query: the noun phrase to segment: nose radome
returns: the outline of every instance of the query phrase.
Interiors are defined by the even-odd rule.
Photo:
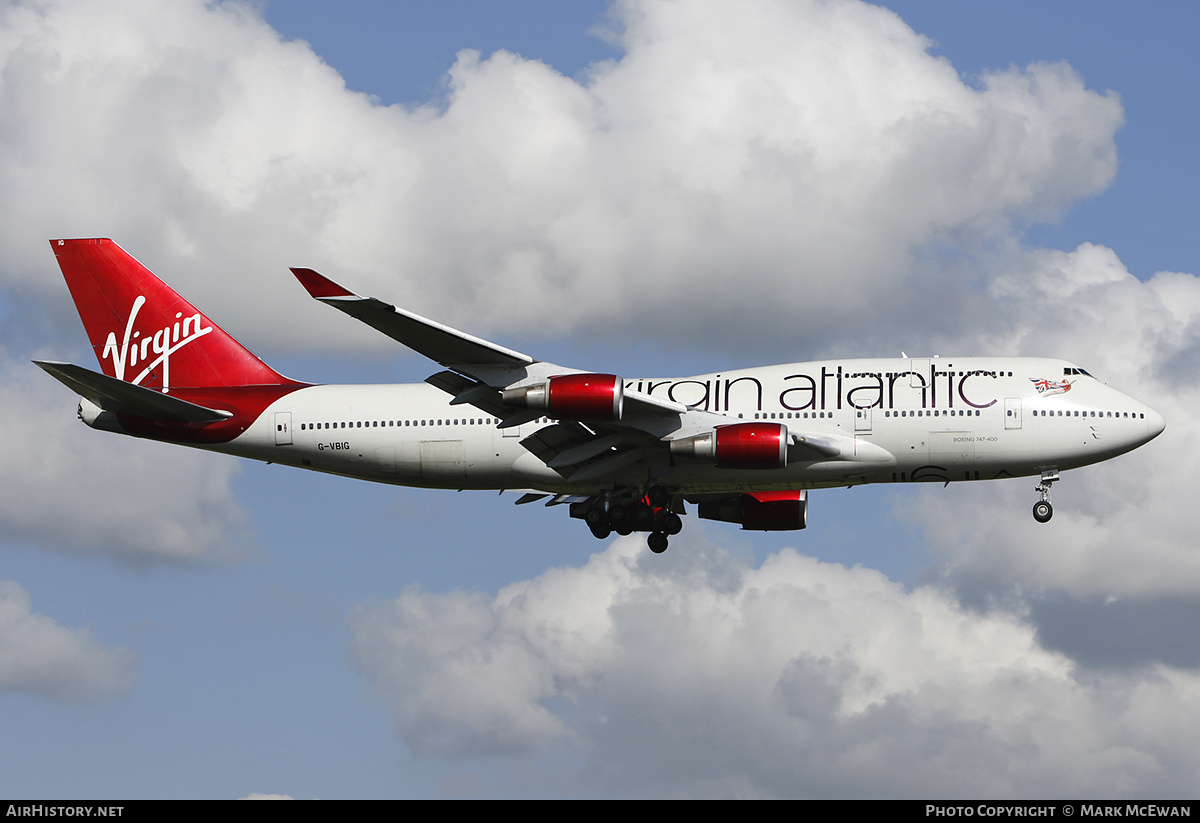
[[[1147,435],[1147,440],[1153,439],[1165,430],[1165,420],[1161,414],[1147,407],[1146,411]]]

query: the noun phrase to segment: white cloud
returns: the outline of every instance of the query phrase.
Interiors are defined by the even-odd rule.
[[[652,557],[637,538],[617,540],[581,568],[556,569],[502,589],[494,598],[480,593],[431,594],[409,589],[393,602],[357,609],[351,618],[356,663],[389,708],[402,741],[419,755],[487,756],[534,763],[539,752],[573,750],[575,791],[639,795],[864,796],[1173,796],[1192,792],[1200,749],[1176,721],[1200,708],[1200,678],[1194,673],[1160,665],[1105,678],[1079,673],[1068,658],[1039,647],[1033,627],[1014,613],[972,613],[936,587],[906,590],[873,570],[822,563],[784,549],[757,568],[692,536],[679,539],[668,555]]]
[[[134,680],[132,653],[123,648],[107,649],[98,644],[87,630],[69,630],[50,618],[33,613],[29,594],[13,581],[0,581],[0,690],[25,692],[67,702],[89,701],[123,695]]]
[[[353,92],[302,43],[286,43],[245,8],[233,3],[105,4],[63,0],[7,9],[0,19],[0,107],[7,126],[0,137],[1,241],[9,249],[6,280],[48,293],[46,236],[107,233],[203,304],[219,295],[234,323],[291,346],[325,345],[349,326],[294,323],[304,301],[282,268],[305,263],[434,316],[488,333],[628,332],[686,341],[730,331],[748,315],[778,340],[852,338],[895,329],[897,303],[920,316],[931,310],[913,295],[912,281],[936,281],[941,307],[973,299],[965,283],[916,261],[929,243],[1005,236],[1010,221],[1052,214],[1108,185],[1117,167],[1113,134],[1123,121],[1119,100],[1088,91],[1070,67],[1060,64],[999,71],[972,88],[890,11],[858,3],[622,3],[622,58],[596,67],[585,83],[510,53],[458,55],[443,108],[382,107]],[[262,316],[260,306],[285,294],[278,319]]]

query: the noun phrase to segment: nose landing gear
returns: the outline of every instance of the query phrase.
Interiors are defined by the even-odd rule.
[[[1041,482],[1034,489],[1041,494],[1041,500],[1033,505],[1033,518],[1040,523],[1048,522],[1053,517],[1053,508],[1051,502],[1051,485],[1060,479],[1057,470],[1042,471]]]

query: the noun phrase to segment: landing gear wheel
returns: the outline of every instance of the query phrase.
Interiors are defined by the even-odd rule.
[[[1048,522],[1053,517],[1053,507],[1048,501],[1038,501],[1033,507],[1033,515],[1035,520],[1040,523]]]
[[[662,531],[667,535],[674,535],[679,533],[682,529],[683,524],[681,518],[676,514],[672,512],[668,512],[662,516],[661,525]]]
[[[610,523],[608,515],[602,508],[596,507],[588,509],[584,518],[586,523],[594,530],[600,526],[606,526]]]
[[[608,513],[614,531],[623,536],[630,534],[633,530],[633,524],[628,507],[619,504],[611,506]]]
[[[643,504],[636,504],[631,509],[631,517],[635,530],[649,530],[653,527],[654,519],[654,513],[652,508]]]
[[[670,499],[670,493],[662,486],[655,485],[648,488],[647,496],[649,504],[653,507],[662,507],[666,506]]]
[[[1053,514],[1053,508],[1051,504],[1051,489],[1053,484],[1059,480],[1059,475],[1057,469],[1042,470],[1041,481],[1034,489],[1041,495],[1041,500],[1034,505],[1033,510],[1034,519],[1040,523],[1048,522]]]
[[[590,526],[591,533],[598,539],[604,539],[610,536],[612,529],[606,522],[598,525]]]
[[[657,554],[660,554],[666,551],[668,544],[668,539],[666,535],[661,532],[652,532],[648,538],[648,545],[651,551]]]

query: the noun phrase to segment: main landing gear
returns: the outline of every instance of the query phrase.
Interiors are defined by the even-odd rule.
[[[668,536],[678,534],[682,529],[682,520],[679,515],[669,509],[671,494],[662,486],[651,486],[640,498],[598,497],[586,502],[572,505],[572,516],[584,519],[594,536],[600,539],[607,538],[613,532],[623,536],[636,531],[650,532],[648,539],[649,548],[656,553],[663,553],[668,545]]]
[[[1051,485],[1060,479],[1057,470],[1042,471],[1041,482],[1034,489],[1041,494],[1041,500],[1033,505],[1033,518],[1040,523],[1048,522],[1053,517],[1053,508],[1051,502]]]

